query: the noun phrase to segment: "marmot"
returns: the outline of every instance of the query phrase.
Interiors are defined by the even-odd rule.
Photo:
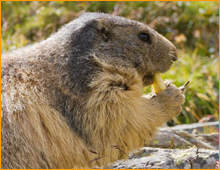
[[[153,74],[166,72],[177,58],[177,50],[172,43],[145,24],[117,16],[100,13],[85,13],[65,26],[47,39],[39,43],[16,50],[2,56],[1,65],[1,112],[1,168],[19,169],[42,168],[86,168],[105,165],[118,159],[126,158],[130,150],[141,147],[151,139],[157,128],[180,112],[184,97],[179,89],[173,85],[168,85],[166,90],[153,97],[142,97],[144,86],[152,84]]]

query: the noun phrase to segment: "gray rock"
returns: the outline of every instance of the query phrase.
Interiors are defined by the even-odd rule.
[[[118,161],[113,164],[108,166],[108,168],[119,169],[219,169],[219,133],[205,134],[191,134],[195,130],[200,133],[205,131],[205,129],[208,126],[216,130],[213,132],[218,132],[219,122],[209,122],[207,123],[199,123],[187,125],[180,125],[172,127],[161,128],[155,136],[151,143],[147,147],[134,151],[129,156],[129,160],[122,160]]]
[[[170,130],[160,130],[162,131],[158,131],[154,138],[151,142],[151,143],[146,146],[152,147],[163,148],[170,148],[168,149],[177,148],[189,148],[193,146],[192,144],[183,138],[179,135],[174,132],[176,131]]]
[[[217,150],[197,149],[193,148],[187,149],[167,149],[153,148],[145,147],[141,149],[136,151],[130,155],[130,159],[128,160],[124,160],[118,161],[113,164],[108,168],[119,169],[173,169],[217,169],[218,167],[219,155],[219,151]]]
[[[204,133],[205,129],[208,128],[210,129],[211,127],[213,131],[218,132],[219,130],[219,123],[217,120],[216,122],[212,122],[198,123],[188,124],[178,125],[173,127],[169,127],[161,128],[161,130],[168,130],[166,129],[172,130],[179,131],[177,130],[184,131],[188,131],[186,132],[191,133],[196,130],[197,133]]]
[[[204,134],[196,135],[190,134],[185,131],[164,130],[163,130],[159,130],[161,131],[158,131],[154,138],[148,146],[153,147],[164,148],[168,148],[170,149],[175,148],[179,148],[184,149],[189,148],[194,146],[198,148],[211,149],[218,149],[219,147],[218,142],[219,137],[218,133],[210,134]]]
[[[210,144],[211,145],[217,149],[219,149],[219,133],[214,133],[210,134],[202,134],[194,135],[198,140],[203,141]]]

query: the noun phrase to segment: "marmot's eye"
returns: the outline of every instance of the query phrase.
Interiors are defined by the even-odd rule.
[[[107,29],[108,28],[103,27],[101,30],[102,37],[105,42],[107,42],[110,38],[111,35],[110,34]]]
[[[140,33],[138,36],[139,39],[149,44],[151,44],[152,43],[151,38],[149,33]]]

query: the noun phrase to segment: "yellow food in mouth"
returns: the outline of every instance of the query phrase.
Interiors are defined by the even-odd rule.
[[[154,92],[157,94],[165,90],[166,88],[165,84],[163,83],[163,79],[161,78],[160,73],[155,73],[153,76],[153,86],[152,84]]]

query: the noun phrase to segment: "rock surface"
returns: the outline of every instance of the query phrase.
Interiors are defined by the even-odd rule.
[[[186,124],[174,126],[175,127],[169,127],[161,128],[161,130],[166,130],[168,129],[177,131],[182,130],[180,131],[185,131],[189,133],[193,133],[194,132],[199,133],[203,133],[210,130],[215,131],[219,131],[219,122],[217,121],[213,122],[198,123]]]
[[[129,160],[122,160],[118,161],[113,164],[108,166],[107,168],[118,169],[219,169],[219,136],[218,129],[219,125],[218,122],[209,122],[207,123],[199,123],[191,125],[181,125],[171,128],[167,127],[165,128],[161,128],[155,136],[155,137],[148,146],[135,151],[129,155]],[[213,133],[207,134],[202,134],[208,126],[209,129],[211,127]],[[196,129],[196,135],[194,133]]]
[[[207,143],[209,143],[214,147],[217,149],[219,149],[219,133],[215,133],[211,134],[199,134],[194,136],[198,139],[198,140],[203,141]]]
[[[219,135],[218,133],[208,134],[195,134],[197,135],[190,134],[185,131],[164,130],[163,130],[161,130],[156,134],[154,139],[152,141],[148,146],[152,147],[163,148],[167,148],[171,149],[176,148],[184,149],[193,147],[208,149],[218,149],[219,147],[218,141],[219,137]]]
[[[116,169],[171,169],[214,169],[218,168],[219,153],[217,150],[197,149],[193,148],[187,149],[181,150],[183,149],[165,149],[155,148],[145,147],[138,151],[135,151],[132,155],[131,153],[130,159],[129,159],[125,161],[117,161],[117,162],[113,164],[111,168]]]

